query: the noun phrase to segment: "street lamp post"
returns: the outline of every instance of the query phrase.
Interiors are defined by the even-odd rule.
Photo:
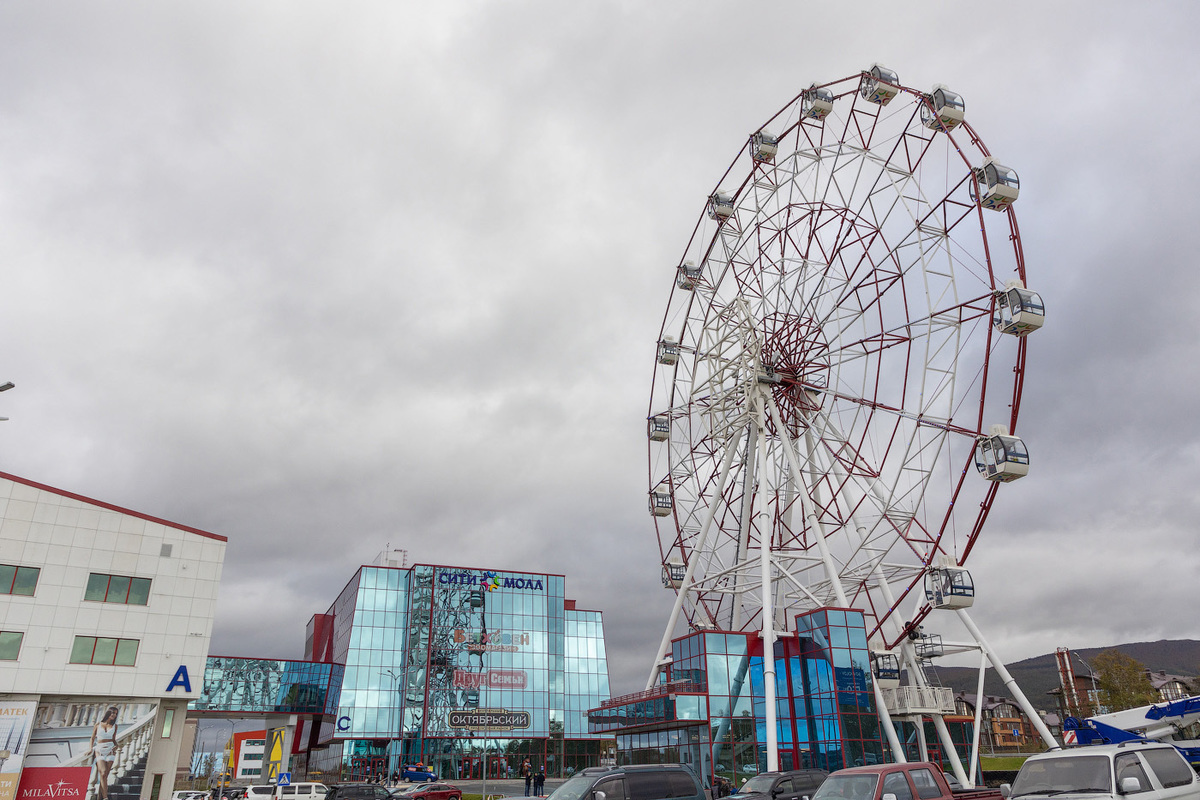
[[[0,392],[7,391],[15,387],[15,383],[9,381],[2,384],[0,384]],[[0,421],[6,421],[9,419],[6,417],[0,417]]]
[[[236,721],[233,719],[229,719],[230,727],[230,733],[226,743],[227,747],[228,756],[223,759],[221,780],[220,785],[219,800],[224,800],[227,778],[231,777],[229,772],[230,768],[230,763],[233,753],[233,739],[235,731]]]
[[[1090,715],[1095,715],[1101,713],[1098,690],[1095,672],[1089,664],[1077,653],[1073,653],[1076,657],[1087,670],[1092,684],[1092,688],[1090,708]]]

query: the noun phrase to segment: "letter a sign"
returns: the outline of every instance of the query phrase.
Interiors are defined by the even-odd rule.
[[[265,783],[276,784],[280,775],[284,756],[284,746],[285,728],[273,728],[267,731],[267,744],[263,762],[262,777]]]

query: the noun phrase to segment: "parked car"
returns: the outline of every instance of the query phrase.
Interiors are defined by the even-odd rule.
[[[928,762],[910,762],[912,763],[854,767],[836,771],[829,775],[811,800],[1002,800],[1001,792],[991,790],[965,790],[953,791],[947,783],[940,767]]]
[[[209,792],[198,790],[180,790],[172,793],[171,800],[206,800],[209,796]]]
[[[280,786],[266,784],[252,785],[245,788],[246,800],[308,800],[323,800],[328,791],[328,787],[322,783],[312,782],[298,782]]]
[[[1200,779],[1177,749],[1169,744],[1147,741],[1131,741],[1117,744],[1083,746],[1033,755],[1025,761],[1012,785],[1000,787],[1005,798],[1040,798],[1071,793],[1087,793],[1089,800],[1117,799],[1126,795],[1136,795],[1137,800],[1200,800]]]
[[[661,764],[657,765],[631,765],[613,768],[597,767],[585,769],[563,783],[550,796],[551,800],[605,800],[609,797],[624,800],[706,800],[706,794],[700,782],[688,766],[680,764]]]
[[[462,800],[462,791],[457,787],[444,783],[431,782],[409,787],[393,790],[392,797],[398,800]]]
[[[346,783],[330,787],[324,800],[391,800],[391,795],[387,788],[379,784],[367,783]]]
[[[754,800],[809,800],[818,788],[824,783],[829,773],[823,770],[813,769],[804,769],[780,772],[764,772],[746,781],[734,794],[739,798],[754,798]]]
[[[403,781],[410,782],[433,781],[437,780],[437,775],[428,768],[421,764],[404,765],[400,773]]]

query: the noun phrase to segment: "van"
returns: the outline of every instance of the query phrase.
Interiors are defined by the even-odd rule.
[[[706,795],[700,781],[688,766],[680,764],[660,764],[656,765],[631,765],[612,768],[596,767],[584,769],[558,787],[550,796],[550,800],[706,800]]]
[[[299,782],[281,786],[267,785],[253,785],[246,788],[246,800],[323,800],[329,789],[324,784],[312,782]]]

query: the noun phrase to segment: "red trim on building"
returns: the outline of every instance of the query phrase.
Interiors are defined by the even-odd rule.
[[[180,530],[223,542],[228,542],[227,537],[166,520],[63,490],[6,473],[0,471],[0,477],[21,484],[109,510],[124,514]]]

